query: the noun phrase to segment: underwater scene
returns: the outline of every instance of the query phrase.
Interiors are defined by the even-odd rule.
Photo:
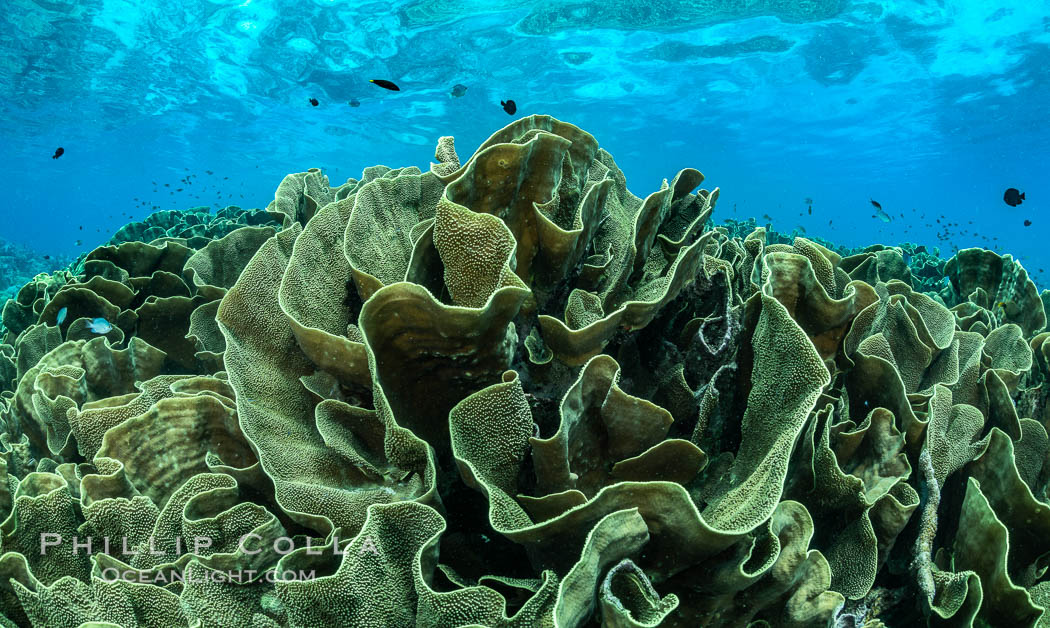
[[[1050,627],[1050,257],[1045,200],[1050,196],[1050,0],[506,0],[175,0],[2,0],[0,4],[0,162],[7,189],[0,218],[0,628],[507,628]]]

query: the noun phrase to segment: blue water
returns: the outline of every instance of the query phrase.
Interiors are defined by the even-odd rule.
[[[4,184],[0,238],[53,255],[75,255],[103,243],[121,225],[158,209],[182,209],[199,205],[265,207],[284,174],[322,166],[335,185],[372,164],[428,167],[438,137],[453,134],[462,160],[493,132],[524,114],[546,113],[590,131],[625,171],[630,190],[643,198],[684,167],[696,167],[723,192],[713,219],[771,216],[775,230],[796,228],[846,246],[909,241],[938,247],[946,258],[954,247],[982,246],[1019,257],[1041,287],[1047,286],[1050,254],[1046,249],[1050,110],[1050,1],[753,2],[751,9],[731,9],[740,2],[678,3],[503,2],[448,0],[401,2],[251,1],[174,2],[4,0],[0,18],[0,163]],[[1026,202],[1013,209],[1002,201],[1008,186],[1026,192]],[[873,198],[894,218],[888,224],[872,217]],[[393,80],[402,91],[389,92],[367,82],[374,78]],[[514,98],[519,112],[510,117],[498,103]],[[457,82],[469,87],[462,99],[448,95]],[[50,159],[60,145],[66,154]]]

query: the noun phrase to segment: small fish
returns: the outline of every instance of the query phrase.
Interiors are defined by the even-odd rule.
[[[315,98],[310,98],[309,101],[311,105],[315,107],[319,105],[319,101]]]
[[[95,334],[105,334],[111,331],[113,328],[112,324],[104,318],[99,317],[91,320],[88,324],[88,329]]]
[[[400,89],[397,85],[390,81],[379,79],[372,79],[368,81],[378,86],[389,90],[396,91],[400,91]]]
[[[502,107],[508,114],[513,115],[516,111],[516,105],[514,100],[509,100],[505,101],[500,101]]]
[[[63,307],[57,312],[56,319],[56,325],[61,325],[66,318],[67,314],[67,307]]]
[[[876,208],[880,210],[882,209],[882,207],[880,203],[872,199],[870,201],[872,205]]]
[[[808,214],[811,215],[812,215],[812,205],[809,205],[808,210]]]
[[[355,99],[351,99],[348,104],[352,107],[359,107],[361,103],[357,100]]]
[[[83,225],[79,225],[79,230],[83,230]]]
[[[45,255],[44,254],[43,259],[48,260],[52,259],[50,255]]]
[[[57,159],[63,155],[64,153],[64,148],[60,147],[58,147],[52,157],[52,159]]]
[[[453,86],[450,92],[450,96],[458,98],[464,96],[467,90],[467,87],[461,84],[457,84]]]
[[[75,246],[82,246],[82,241],[78,239],[78,240],[75,241]]]
[[[1027,227],[1032,225],[1030,224],[1032,224],[1031,220],[1027,219],[1025,219],[1023,224]]]
[[[767,222],[771,222],[772,220],[771,216],[770,216],[767,214],[763,214],[763,216],[762,216]]]
[[[211,175],[215,174],[212,172],[214,171],[207,170],[206,169],[206,174]]]
[[[1015,207],[1020,204],[1025,200],[1025,193],[1021,193],[1015,188],[1008,188],[1004,194],[1004,202],[1010,206]]]

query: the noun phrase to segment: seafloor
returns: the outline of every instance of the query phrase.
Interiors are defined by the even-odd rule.
[[[285,176],[266,210],[161,212],[131,226],[63,271],[35,276],[3,307],[0,352],[0,625],[41,627],[510,626],[1035,626],[1050,598],[1050,462],[1047,319],[1040,294],[1019,262],[983,249],[965,249],[945,262],[917,247],[874,246],[851,253],[804,237],[787,238],[752,223],[712,222],[718,191],[697,190],[704,177],[688,168],[642,200],[628,191],[622,172],[591,134],[547,116],[530,116],[497,131],[462,164],[449,137],[440,138],[431,170],[377,166],[335,188],[318,169]]]

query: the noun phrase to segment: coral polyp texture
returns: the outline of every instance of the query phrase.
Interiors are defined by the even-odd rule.
[[[701,189],[703,174],[684,168],[642,199],[628,190],[623,172],[590,133],[541,114],[500,128],[462,163],[451,136],[440,138],[430,170],[376,166],[334,188],[319,169],[287,175],[267,209],[203,217],[162,214],[129,226],[71,270],[33,278],[4,307],[0,361],[0,625],[38,627],[649,626],[1039,625],[1050,600],[1044,557],[1050,550],[1049,334],[1042,296],[1018,261],[985,250],[965,249],[945,263],[912,248],[877,245],[850,254],[827,243],[711,223],[720,191]]]

